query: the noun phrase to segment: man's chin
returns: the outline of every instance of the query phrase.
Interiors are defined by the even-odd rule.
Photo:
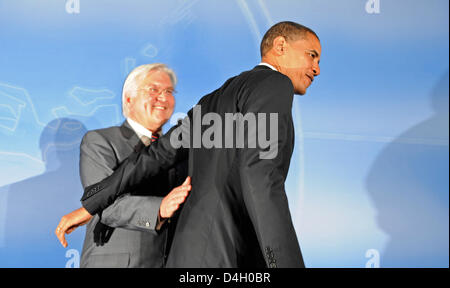
[[[161,118],[163,119],[158,119],[158,120],[157,122],[160,128],[165,124],[167,124],[165,123],[169,120],[166,118]]]
[[[306,94],[306,89],[296,89],[294,92],[294,94],[299,95],[301,96]]]
[[[306,94],[307,89],[309,86],[310,85],[306,85],[303,83],[295,83],[298,85],[294,85],[294,94],[298,95],[302,95]]]

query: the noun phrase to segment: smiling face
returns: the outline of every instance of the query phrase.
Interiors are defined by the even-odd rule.
[[[295,93],[297,94],[304,95],[316,76],[320,75],[320,69],[319,65],[321,52],[321,45],[317,37],[310,33],[307,33],[303,39],[287,42],[282,36],[274,40],[274,49],[278,49],[279,54],[276,60],[277,64],[275,66],[279,72],[289,77],[293,84]]]
[[[157,71],[151,71],[143,78],[138,80],[138,86],[136,91],[131,91],[128,93],[134,93],[135,97],[126,96],[126,105],[128,105],[128,117],[141,124],[149,130],[153,132],[160,130],[161,126],[169,120],[173,112],[175,101],[173,94],[174,88],[171,80],[169,76],[166,72],[155,70]]]

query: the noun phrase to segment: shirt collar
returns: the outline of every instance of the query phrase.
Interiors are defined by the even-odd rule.
[[[268,67],[272,69],[272,70],[279,71],[271,65],[265,62],[261,62],[259,65],[267,66]]]
[[[152,138],[152,132],[140,124],[130,118],[127,118],[127,121],[136,134],[137,134],[138,138],[141,138],[142,136],[146,136],[150,138]]]

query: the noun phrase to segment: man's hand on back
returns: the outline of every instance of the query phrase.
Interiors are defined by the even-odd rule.
[[[191,188],[191,178],[188,176],[182,185],[175,188],[165,197],[163,199],[160,206],[160,218],[168,218],[172,217],[176,210],[178,210],[180,206],[185,200],[188,195]]]

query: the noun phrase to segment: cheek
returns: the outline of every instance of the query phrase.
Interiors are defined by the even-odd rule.
[[[140,97],[138,98],[136,98],[134,103],[133,104],[134,108],[136,111],[140,111],[144,110],[144,108],[146,101]]]
[[[175,106],[175,100],[172,96],[172,98],[168,100],[168,104],[169,110],[172,114],[172,112]]]
[[[142,102],[142,106],[144,107],[145,111],[149,111],[149,113],[152,109],[152,107],[154,103],[153,99],[149,98]]]
[[[148,109],[152,106],[149,106],[147,102],[143,102],[141,105],[141,111],[146,114],[150,112],[150,109]]]
[[[303,81],[304,73],[303,74],[303,69],[296,69],[293,74],[294,74],[293,77],[294,75],[295,82],[300,83],[298,82]]]

